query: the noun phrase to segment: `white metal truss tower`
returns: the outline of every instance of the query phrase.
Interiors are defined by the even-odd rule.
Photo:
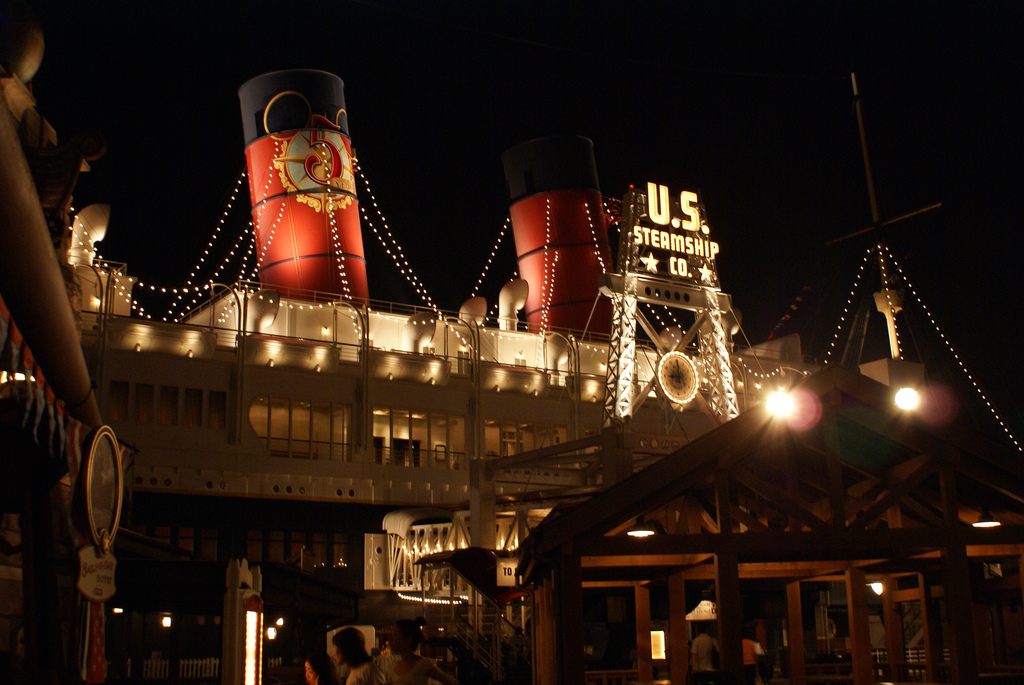
[[[724,421],[737,417],[739,410],[733,380],[730,355],[731,339],[723,323],[723,303],[731,310],[731,299],[716,287],[669,281],[637,272],[638,252],[634,238],[634,227],[648,215],[648,196],[638,191],[630,189],[623,201],[617,274],[605,274],[601,291],[612,299],[613,310],[606,378],[604,426],[626,429],[637,404],[636,335],[638,320],[653,337],[657,335],[638,309],[639,302],[693,311],[697,317],[691,333],[697,333],[709,397],[708,405],[712,413]]]

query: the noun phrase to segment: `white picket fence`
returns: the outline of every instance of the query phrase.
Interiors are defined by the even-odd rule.
[[[219,675],[220,659],[216,657],[209,657],[205,658],[185,659],[179,660],[179,671],[178,678],[184,679],[217,678]]]
[[[143,663],[143,680],[154,680],[167,679],[169,676],[169,659],[161,658],[146,659]]]
[[[181,659],[178,663],[178,673],[177,678],[184,680],[198,679],[219,678],[220,659],[216,657],[209,657],[205,658]],[[170,676],[170,660],[166,658],[151,658],[143,661],[143,680],[167,680]]]

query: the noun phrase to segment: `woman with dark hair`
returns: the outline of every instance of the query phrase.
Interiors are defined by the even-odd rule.
[[[305,678],[307,685],[339,685],[335,667],[326,653],[327,652],[312,652],[308,656],[305,662]]]
[[[443,685],[457,685],[457,681],[451,676],[440,669],[434,660],[419,655],[414,651],[425,641],[418,621],[403,619],[396,622],[396,631],[392,640],[393,651],[399,658],[392,667],[390,684],[395,685],[427,685],[429,679],[439,682]]]
[[[332,637],[332,642],[334,646],[334,659],[340,665],[347,665],[350,670],[345,680],[345,685],[377,685],[382,682],[380,675],[365,648],[365,639],[362,633],[355,628],[347,627],[335,633]]]

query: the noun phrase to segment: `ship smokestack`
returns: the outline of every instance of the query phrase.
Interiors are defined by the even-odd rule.
[[[611,302],[604,298],[597,301],[599,275],[614,270],[608,239],[592,144],[589,139],[578,136],[556,136],[523,142],[505,151],[502,160],[511,201],[510,208],[520,276],[529,283],[529,295],[526,304],[526,318],[533,332],[554,328],[607,333],[610,327]]]
[[[352,154],[342,80],[331,73],[312,70],[291,70],[268,73],[247,81],[239,90],[260,284],[273,287],[287,297],[310,298],[309,290],[336,294],[350,301],[362,302],[368,299],[366,270],[357,203]]]

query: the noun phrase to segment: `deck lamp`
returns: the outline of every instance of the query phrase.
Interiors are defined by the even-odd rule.
[[[656,532],[651,525],[644,522],[644,517],[641,515],[637,520],[635,525],[626,534],[632,537],[641,538],[654,535]]]
[[[972,524],[973,527],[980,528],[989,528],[1001,526],[1001,522],[995,519],[990,512],[987,507],[984,507],[978,521]]]

